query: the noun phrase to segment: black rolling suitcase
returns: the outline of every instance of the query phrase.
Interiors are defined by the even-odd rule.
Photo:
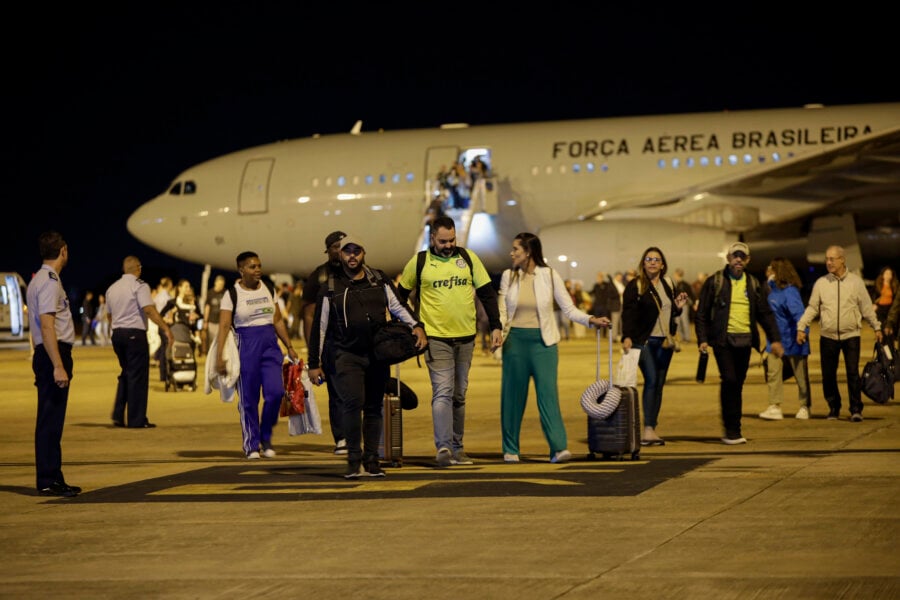
[[[395,390],[391,385],[385,392],[383,410],[383,432],[379,447],[379,458],[393,467],[402,467],[402,409],[400,395],[399,362],[396,367],[396,378],[397,386]]]
[[[641,443],[640,420],[640,401],[636,387],[613,386],[621,393],[618,405],[608,417],[601,419],[588,415],[587,431],[588,435],[589,459],[595,460],[599,454],[602,460],[621,460],[630,455],[632,460],[639,460]],[[609,366],[610,384],[612,384],[613,370],[613,338],[611,328],[607,328],[609,332]],[[598,382],[600,377],[600,330],[597,329],[597,376]]]

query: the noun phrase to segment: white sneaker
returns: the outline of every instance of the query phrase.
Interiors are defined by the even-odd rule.
[[[267,458],[272,458],[276,456],[276,453],[271,444],[264,442],[262,446],[264,446],[261,455]]]
[[[436,462],[438,466],[443,467],[447,467],[451,465],[452,455],[450,448],[442,447],[438,452],[436,456]]]
[[[572,458],[571,452],[565,449],[554,454],[550,461],[552,463],[559,463],[568,461]]]
[[[766,420],[779,420],[783,419],[783,414],[780,406],[776,405],[770,405],[767,409],[759,414],[759,418]]]
[[[345,439],[341,439],[337,441],[336,446],[334,450],[334,455],[347,455],[348,451],[347,452],[346,441]]]
[[[808,408],[806,406],[802,406],[798,411],[795,417],[797,419],[808,420],[810,416]]]
[[[252,451],[254,452],[250,452],[247,456],[247,459],[260,459],[260,453],[257,451]]]
[[[733,445],[746,444],[747,440],[743,437],[735,438],[724,437],[720,439],[724,444],[729,445]]]
[[[504,453],[503,458],[504,462],[507,463],[517,463],[520,461],[519,456],[520,455],[514,454]]]

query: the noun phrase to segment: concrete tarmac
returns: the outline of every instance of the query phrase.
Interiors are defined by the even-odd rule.
[[[0,598],[311,598],[410,599],[785,598],[900,598],[900,555],[897,551],[900,443],[898,402],[878,405],[865,398],[864,422],[850,423],[843,375],[844,406],[840,421],[825,420],[816,333],[811,357],[812,419],[796,421],[797,395],[793,380],[785,385],[784,420],[771,422],[756,417],[769,403],[756,353],[744,390],[743,446],[722,445],[715,361],[704,384],[693,381],[697,354],[692,344],[675,356],[665,391],[658,431],[667,445],[641,448],[639,460],[589,461],[581,394],[596,378],[597,345],[592,335],[560,343],[560,395],[573,461],[551,465],[532,395],[522,425],[520,464],[503,464],[500,444],[499,397],[501,366],[489,356],[476,356],[470,375],[465,444],[474,466],[435,467],[427,369],[410,360],[401,367],[401,378],[419,394],[420,407],[403,413],[404,463],[381,479],[343,480],[344,460],[332,454],[325,387],[315,389],[325,434],[290,436],[284,420],[277,425],[275,458],[250,461],[243,457],[236,407],[202,391],[165,392],[162,382],[151,381],[149,416],[157,429],[115,429],[109,419],[119,366],[110,347],[75,346],[75,371],[62,447],[66,480],[85,489],[72,499],[38,497],[34,488],[33,437],[36,398],[27,350],[8,345],[0,346],[0,423]],[[874,341],[869,330],[862,342],[864,364]],[[605,340],[601,377],[607,378]]]

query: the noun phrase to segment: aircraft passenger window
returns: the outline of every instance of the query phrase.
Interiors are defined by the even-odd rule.
[[[412,172],[408,172],[406,176],[406,181],[409,183],[413,182],[414,178],[414,176]]]
[[[738,164],[738,160],[736,156],[736,155],[731,154],[728,158],[729,164],[733,166]]]
[[[343,176],[339,176],[337,179],[337,184],[339,187],[343,187],[346,183],[346,178]]]
[[[386,182],[386,176],[383,174],[382,173],[379,177],[379,182],[382,183],[382,184]]]
[[[170,188],[169,193],[171,195],[180,195],[181,193],[181,189],[182,185],[181,182],[177,182]]]
[[[594,163],[590,162],[586,164],[586,168],[588,172],[592,173],[595,171],[595,167]]]
[[[765,155],[759,155],[758,159],[760,163],[760,164],[764,164],[766,162],[766,158]]]
[[[553,171],[552,165],[548,165],[546,168],[546,174],[548,175],[552,175]]]
[[[666,164],[664,159],[659,159],[658,162],[658,166],[660,169],[665,168],[665,164]]]
[[[565,174],[567,171],[567,169],[565,165],[560,165],[559,170],[560,174]]]
[[[680,164],[680,160],[677,158],[673,158],[671,162],[672,169],[673,168],[679,168]]]
[[[780,160],[780,153],[776,152],[775,151],[772,155],[772,158],[774,162],[779,162]]]
[[[601,167],[601,169],[603,172],[607,172],[609,169],[608,165],[604,163]]]
[[[374,180],[373,176],[369,175],[368,174],[365,178],[365,182],[367,185],[371,185],[372,184]]]
[[[709,165],[709,161],[708,157],[704,156],[703,155],[700,159],[700,165],[704,167],[708,166]]]
[[[313,187],[319,187],[320,183],[320,181],[318,177],[314,178],[313,177],[312,183]]]
[[[400,175],[395,173],[392,177],[392,182],[395,183],[399,183],[400,181]]]
[[[714,159],[714,164],[717,166],[722,166],[723,162],[722,157],[720,156],[716,156]]]
[[[332,179],[329,177],[325,179],[325,186],[327,187],[331,187],[332,183]]]
[[[747,164],[752,164],[753,160],[753,157],[749,154],[745,154],[744,157],[744,163]]]
[[[357,175],[356,174],[353,178],[352,182],[355,186],[359,184],[359,176]]]
[[[689,169],[696,165],[695,164],[695,159],[692,157],[690,157],[686,159],[686,165]]]
[[[572,169],[573,173],[577,173],[576,174],[581,172],[581,168],[579,164],[578,163],[574,163]]]

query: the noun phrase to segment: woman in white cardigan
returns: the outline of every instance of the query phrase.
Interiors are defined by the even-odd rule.
[[[532,233],[519,233],[513,241],[511,254],[512,268],[503,271],[499,294],[499,305],[504,332],[501,395],[502,446],[505,462],[519,462],[519,437],[526,404],[530,380],[533,379],[542,429],[549,446],[551,463],[565,462],[572,457],[567,447],[567,437],[559,406],[557,382],[559,329],[554,315],[554,299],[567,319],[586,326],[609,326],[609,318],[591,316],[575,307],[560,275],[547,265],[543,257],[540,239]]]

